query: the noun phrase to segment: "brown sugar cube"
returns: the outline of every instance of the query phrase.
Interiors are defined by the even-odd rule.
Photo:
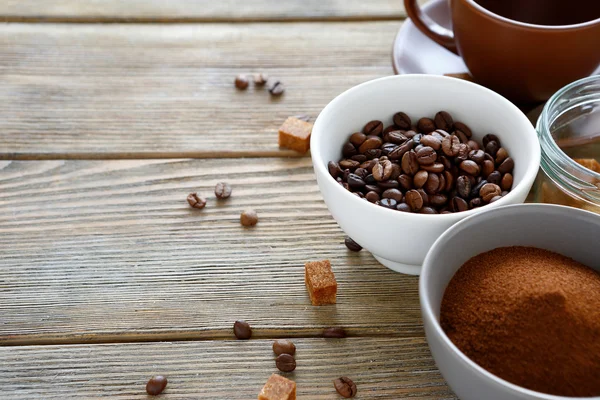
[[[310,147],[310,137],[313,125],[312,123],[306,122],[294,117],[288,117],[279,129],[279,146],[288,148],[297,152],[304,153],[308,151]]]
[[[329,260],[322,260],[324,261],[307,262],[305,265],[305,281],[312,305],[317,306],[336,303],[337,283],[333,272]]]
[[[272,374],[267,381],[258,396],[258,400],[296,400],[296,383],[288,379],[277,374]]]

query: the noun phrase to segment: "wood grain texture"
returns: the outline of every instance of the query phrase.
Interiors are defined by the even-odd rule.
[[[180,399],[254,399],[270,375],[276,371],[270,340],[252,340],[248,341],[223,341],[96,345],[41,346],[0,348],[0,357],[3,367],[0,371],[0,379],[3,384],[3,399],[11,400],[39,398],[50,399],[149,399],[145,392],[145,383],[152,375],[161,374],[167,376],[169,383],[160,398],[165,400]],[[341,376],[347,376],[354,380],[358,389],[357,399],[456,399],[435,367],[424,339],[380,338],[350,338],[346,339],[295,339],[297,367],[293,373],[283,374],[297,383],[298,399],[314,400],[339,399],[331,381]]]
[[[118,158],[201,157],[294,155],[289,151],[281,151],[277,145],[277,129],[288,116],[302,114],[316,117],[322,108],[339,93],[363,81],[392,74],[390,54],[393,39],[401,22],[364,22],[360,23],[300,23],[165,25],[7,24],[0,27],[0,158]],[[261,71],[282,80],[288,89],[281,98],[272,98],[264,87],[242,91],[235,89],[233,82],[236,74]]]
[[[402,0],[371,0],[367,2],[358,0],[254,0],[245,2],[234,0],[171,0],[167,1],[155,0],[45,0],[41,1],[29,0],[4,0],[0,5],[0,15],[9,20],[110,22],[115,21],[146,21],[150,22],[181,21],[203,22],[208,21],[307,20],[399,19],[405,16]]]
[[[0,164],[0,316],[0,344],[78,343],[232,338],[233,321],[244,318],[255,326],[255,337],[300,336],[319,336],[326,326],[344,326],[351,335],[422,336],[416,277],[397,274],[378,264],[368,252],[350,253],[343,244],[344,235],[327,211],[315,182],[310,159],[251,159],[70,161],[5,161]],[[337,306],[311,307],[304,283],[304,261],[330,259],[339,284]],[[259,223],[254,229],[243,228],[239,221],[240,212],[249,207],[258,211]],[[227,180],[233,187],[232,198],[217,203],[213,193],[215,183]],[[208,196],[208,206],[202,210],[190,209],[185,198],[192,190]]]

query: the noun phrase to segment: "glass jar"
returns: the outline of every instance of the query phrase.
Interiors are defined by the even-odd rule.
[[[563,88],[551,97],[544,107],[536,126],[541,146],[541,168],[534,186],[532,201],[547,203],[561,204],[600,213],[600,140],[600,75],[595,75],[572,83]]]

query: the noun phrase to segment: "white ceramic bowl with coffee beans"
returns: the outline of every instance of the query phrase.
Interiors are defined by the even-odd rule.
[[[540,147],[535,130],[525,115],[515,106],[497,93],[467,81],[445,77],[425,75],[402,75],[378,79],[361,84],[339,95],[325,107],[315,122],[311,139],[311,154],[319,188],[331,213],[345,233],[361,246],[371,252],[377,260],[394,271],[410,274],[419,274],[426,254],[436,239],[453,224],[475,213],[504,205],[522,203],[526,198],[538,171],[540,159]]]
[[[463,400],[600,400],[600,397],[569,397],[547,394],[523,388],[498,377],[480,366],[460,351],[444,331],[440,322],[444,295],[449,284],[459,269],[471,258],[494,249],[513,246],[524,246],[548,250],[570,258],[600,272],[600,249],[597,243],[600,230],[600,216],[591,212],[563,206],[543,204],[522,204],[498,208],[469,217],[451,227],[434,243],[425,260],[419,283],[419,293],[422,315],[428,343],[433,356],[442,375],[459,398]],[[529,358],[523,363],[531,369],[558,368],[565,367],[548,364],[536,365],[535,358]],[[515,339],[514,348],[523,346],[517,343],[523,337],[509,334],[504,337]],[[551,293],[560,293],[562,284],[560,278]],[[564,312],[576,310],[568,298]],[[510,287],[511,283],[496,281],[494,287]],[[501,330],[507,325],[507,321],[498,317],[498,325]],[[535,343],[549,351],[554,350],[545,343]],[[539,291],[539,286],[531,285],[533,294]],[[488,300],[482,300],[483,309]],[[513,309],[509,315],[515,315]],[[589,370],[585,373],[594,373]]]

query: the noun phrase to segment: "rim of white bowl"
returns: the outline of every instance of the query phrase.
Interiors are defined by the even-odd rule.
[[[444,232],[432,245],[424,260],[419,281],[419,295],[423,319],[427,318],[431,323],[436,335],[440,337],[444,345],[454,353],[473,370],[499,385],[504,386],[517,392],[543,400],[600,400],[600,397],[571,397],[552,395],[527,389],[509,382],[489,372],[466,356],[448,337],[441,327],[439,321],[434,314],[426,285],[434,272],[432,257],[437,248],[451,236],[462,231],[463,226],[468,225],[479,218],[490,218],[495,214],[504,214],[510,210],[517,213],[536,211],[556,213],[567,213],[578,214],[583,217],[594,218],[600,218],[598,214],[588,211],[566,206],[550,204],[532,203],[528,204],[514,204],[494,209],[484,214],[475,214],[458,222]]]
[[[536,130],[529,120],[521,110],[508,100],[499,94],[478,84],[455,78],[442,76],[422,74],[406,74],[404,75],[394,75],[370,80],[348,89],[337,96],[325,106],[314,123],[310,141],[311,155],[314,167],[321,176],[325,176],[327,184],[333,185],[335,190],[345,193],[348,201],[360,207],[360,204],[372,207],[374,212],[382,212],[393,218],[401,217],[408,220],[412,219],[416,220],[430,218],[446,222],[460,220],[475,214],[515,203],[514,197],[516,197],[515,189],[525,186],[531,187],[538,173],[541,155],[541,150]],[[515,117],[521,120],[526,126],[531,127],[523,137],[523,143],[529,148],[531,152],[524,176],[511,190],[508,194],[496,202],[480,207],[466,211],[448,214],[422,214],[401,212],[364,201],[339,185],[329,173],[326,167],[327,163],[322,156],[319,138],[325,131],[323,125],[323,115],[327,113],[346,97],[350,96],[368,86],[391,80],[421,80],[450,82],[459,86],[468,86],[485,93],[515,112]]]

